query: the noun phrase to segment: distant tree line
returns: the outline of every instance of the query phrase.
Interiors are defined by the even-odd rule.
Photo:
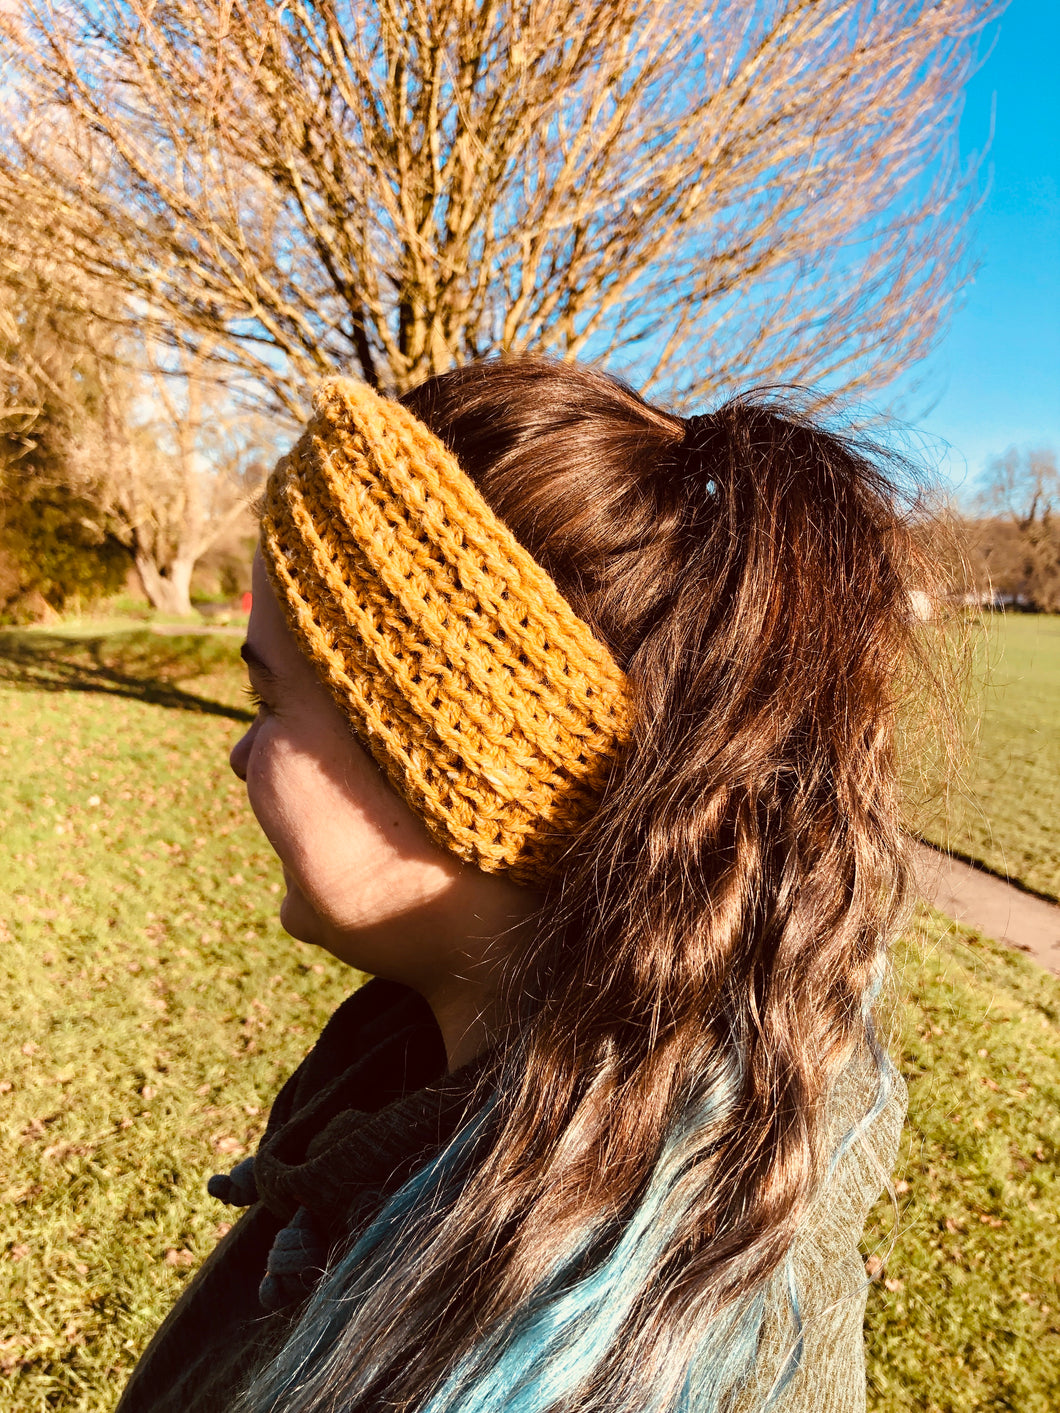
[[[993,602],[1048,613],[1060,612],[1060,478],[1055,450],[1045,448],[1024,450],[1012,449],[992,460],[987,469],[976,513],[965,521],[968,590],[983,603]]]

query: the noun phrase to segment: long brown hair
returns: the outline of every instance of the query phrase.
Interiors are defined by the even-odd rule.
[[[304,1320],[303,1336],[260,1384],[257,1406],[319,1410],[341,1395],[410,1409],[479,1406],[460,1392],[563,1291],[585,1290],[648,1205],[656,1215],[630,1268],[621,1317],[552,1400],[556,1406],[612,1410],[678,1406],[705,1331],[755,1299],[781,1265],[827,1169],[824,1108],[837,1075],[873,1047],[872,1002],[908,890],[894,749],[900,697],[920,652],[909,590],[929,588],[925,563],[884,459],[767,395],[739,396],[693,424],[647,403],[616,379],[580,366],[515,358],[469,366],[429,381],[403,400],[448,445],[489,502],[611,650],[632,683],[637,723],[631,748],[544,900],[532,945],[508,962],[503,989],[512,1026],[502,1040],[488,1127],[456,1185],[433,1187],[429,1217],[407,1208],[401,1241],[365,1280],[348,1264],[335,1272]],[[736,1387],[719,1381],[715,1407]]]

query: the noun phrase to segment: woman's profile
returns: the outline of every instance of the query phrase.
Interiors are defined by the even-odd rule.
[[[726,1413],[763,1408],[838,1413],[865,1407],[862,1320],[867,1284],[858,1246],[868,1208],[888,1183],[905,1108],[905,1088],[877,1034],[874,1011],[908,895],[895,740],[901,693],[920,651],[909,595],[924,567],[884,460],[766,396],[735,397],[711,413],[682,419],[588,367],[515,358],[475,364],[435,378],[397,401],[340,377],[319,389],[311,422],[267,482],[245,654],[259,712],[231,759],[286,876],[282,925],[374,978],[346,999],[275,1101],[258,1153],[210,1182],[214,1196],[244,1210],[159,1330],[123,1392],[120,1413],[296,1413],[396,1409],[414,1413]]]

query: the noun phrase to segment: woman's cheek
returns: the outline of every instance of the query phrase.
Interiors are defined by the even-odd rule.
[[[253,812],[265,836],[285,867],[291,862],[290,813],[289,786],[285,784],[281,754],[267,727],[257,737],[247,764],[246,783],[247,796]]]

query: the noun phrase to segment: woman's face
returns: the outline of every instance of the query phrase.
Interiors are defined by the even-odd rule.
[[[389,785],[371,757],[357,741],[342,712],[299,649],[273,593],[259,553],[253,566],[253,605],[243,654],[259,707],[255,720],[231,753],[232,770],[245,782],[251,808],[283,866],[287,889],[280,911],[281,924],[295,938],[321,945],[354,967],[414,986],[432,1003],[456,989],[483,986],[498,959],[497,936],[517,926],[540,901],[538,894],[464,864],[434,842],[421,821]]]

